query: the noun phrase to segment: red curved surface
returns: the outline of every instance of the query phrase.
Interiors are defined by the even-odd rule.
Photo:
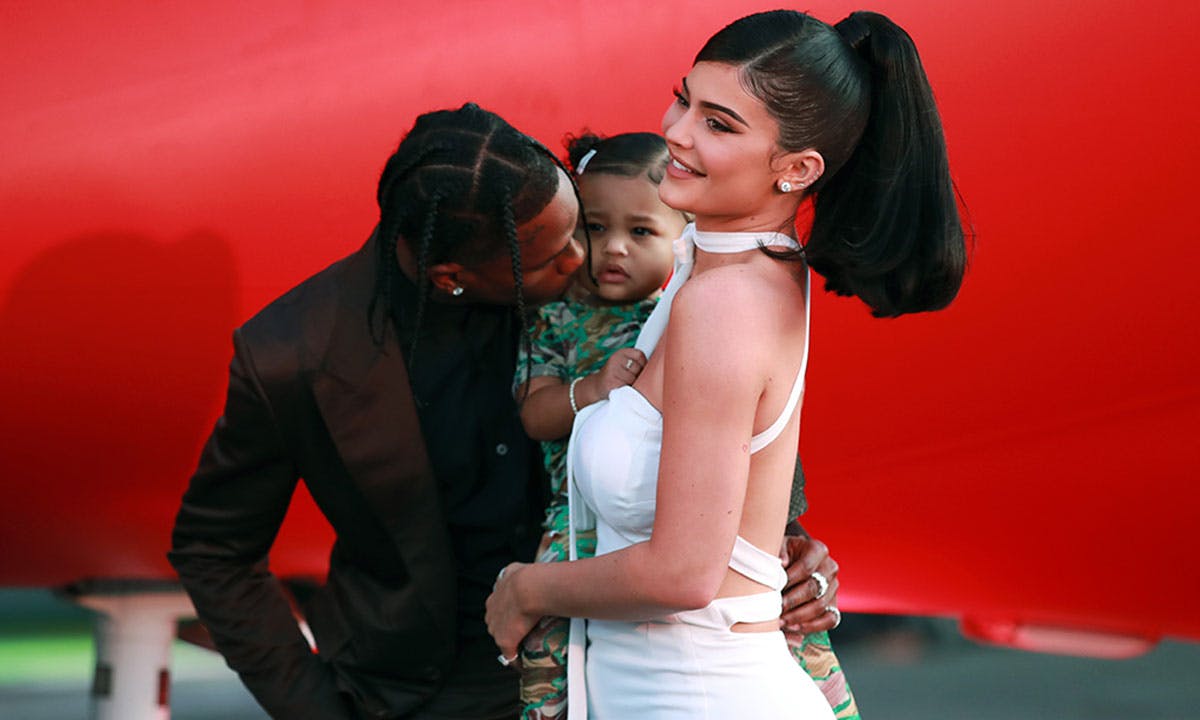
[[[672,89],[709,33],[758,4],[730,1],[714,7],[676,1],[522,2],[504,3],[207,3],[5,4],[0,29],[0,425],[0,584],[57,585],[86,577],[168,578],[164,557],[173,512],[221,402],[231,329],[277,294],[360,244],[372,227],[374,182],[400,135],[421,111],[476,100],[551,145],[585,125],[604,133],[656,128]],[[963,616],[973,634],[1018,644],[1036,628],[1101,631],[1138,637],[1200,637],[1200,566],[1193,560],[1200,494],[1195,488],[1200,404],[1196,226],[1188,208],[1200,159],[1200,90],[1191,73],[1200,6],[1190,0],[1146,0],[1131,14],[1125,2],[956,4],[895,0],[873,4],[908,28],[920,46],[942,110],[955,174],[980,237],[961,299],[944,314],[874,321],[857,302],[820,295],[814,303],[814,346],[802,442],[813,507],[806,524],[831,545],[843,568],[841,601],[845,609]],[[272,564],[287,574],[321,574],[331,533],[303,495],[286,524]],[[810,9],[835,20],[851,7],[819,0]]]

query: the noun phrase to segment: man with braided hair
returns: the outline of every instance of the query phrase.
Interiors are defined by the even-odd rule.
[[[387,162],[378,185],[379,223],[362,248],[288,291],[236,330],[225,409],[206,444],[177,514],[169,557],[218,649],[262,706],[276,719],[411,718],[415,720],[516,718],[517,674],[496,662],[496,649],[483,622],[484,602],[501,567],[534,557],[547,490],[536,446],[524,434],[510,390],[518,344],[528,340],[524,308],[558,297],[584,259],[574,233],[580,208],[574,185],[553,153],[494,114],[472,105],[422,115]],[[327,582],[300,603],[320,653],[311,652],[266,559],[300,478],[336,533]],[[827,558],[822,545],[813,543],[799,564],[799,596],[811,597],[809,573]]]
[[[584,256],[573,236],[579,210],[572,183],[549,151],[490,112],[470,106],[422,115],[385,166],[379,185],[380,224],[362,249],[298,285],[236,330],[226,407],[205,447],[176,519],[170,558],[219,650],[265,709],[277,718],[428,717],[512,717],[516,699],[516,675],[495,662],[496,650],[483,625],[483,602],[499,569],[516,558],[532,557],[544,495],[536,451],[523,432],[508,390],[523,325],[514,309],[559,295]],[[276,579],[267,568],[267,555],[300,477],[336,533],[327,582],[302,607],[320,652],[310,653]]]

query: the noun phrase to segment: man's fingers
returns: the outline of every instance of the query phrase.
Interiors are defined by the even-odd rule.
[[[834,604],[839,584],[835,577],[828,580],[826,591],[819,599],[817,595],[818,589],[814,582],[805,582],[790,589],[783,597],[783,609],[785,619],[791,617],[793,612],[804,612],[809,617],[814,617],[825,609],[827,605]]]
[[[829,608],[837,608],[835,588],[831,587],[829,592],[821,599],[807,602],[783,613],[781,618],[785,632],[793,633],[798,632],[805,634],[833,629],[840,621],[840,612],[831,612]]]
[[[786,551],[791,561],[787,568],[788,572],[789,584],[795,584],[807,580],[815,570],[819,569],[829,556],[828,550],[824,543],[817,539],[798,536],[785,536]]]
[[[790,623],[785,620],[784,632],[790,634],[807,635],[820,632],[826,632],[836,627],[840,621],[840,612],[823,611],[815,619]]]
[[[826,558],[822,561],[818,567],[818,571],[827,579],[831,580],[839,574],[840,567],[836,561],[830,556],[826,556]]]
[[[805,634],[833,629],[840,621],[840,613],[836,609],[836,596],[838,588],[838,564],[829,556],[828,549],[820,540],[806,536],[786,535],[782,553],[789,561],[787,565],[788,584],[783,595],[783,612],[781,618],[785,632]]]

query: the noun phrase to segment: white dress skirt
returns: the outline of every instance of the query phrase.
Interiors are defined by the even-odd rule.
[[[628,623],[592,620],[587,621],[588,648],[586,666],[588,717],[603,720],[613,718],[688,719],[831,719],[835,717],[826,698],[792,657],[781,632],[734,633],[726,627],[701,625],[683,619],[677,622]]]

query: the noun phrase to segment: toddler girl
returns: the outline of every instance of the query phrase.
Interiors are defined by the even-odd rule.
[[[613,388],[633,383],[647,359],[632,346],[672,271],[674,259],[672,242],[680,236],[689,219],[660,201],[658,191],[668,157],[665,141],[654,133],[627,133],[604,138],[589,133],[568,141],[568,164],[576,173],[591,250],[589,264],[581,268],[566,299],[541,306],[533,329],[531,347],[518,356],[515,392],[526,432],[541,442],[553,496],[546,513],[538,562],[566,561],[568,525],[565,452],[575,412],[606,397]],[[543,720],[565,717],[566,685],[565,659],[568,624],[564,618],[544,618],[521,646],[523,720]],[[578,537],[580,556],[594,555],[594,537]],[[577,235],[584,241],[582,226]]]

